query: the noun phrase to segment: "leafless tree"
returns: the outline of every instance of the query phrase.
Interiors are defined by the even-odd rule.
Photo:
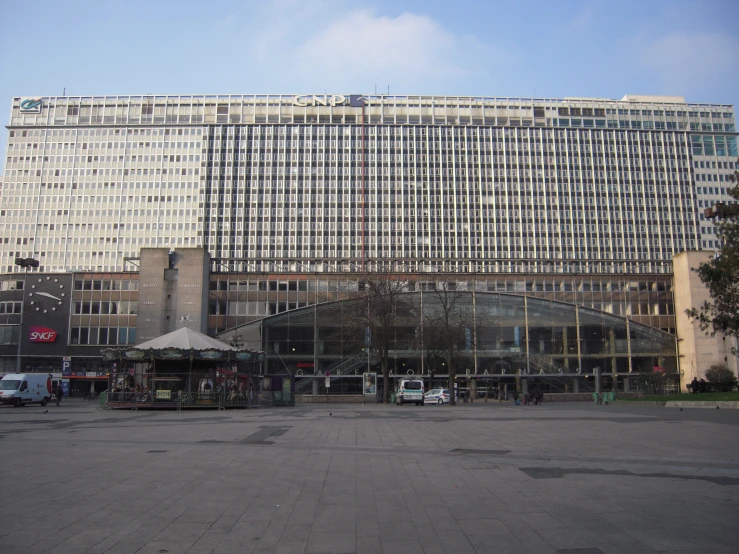
[[[433,344],[433,352],[443,359],[448,369],[448,387],[450,391],[450,404],[455,405],[455,382],[457,366],[464,357],[464,353],[471,345],[474,338],[473,332],[474,322],[472,311],[463,300],[469,297],[465,292],[457,289],[457,283],[450,281],[438,281],[427,284],[427,290],[434,302],[424,302],[424,344]]]
[[[363,286],[367,301],[367,314],[366,319],[367,337],[366,342],[375,358],[379,361],[383,378],[383,403],[389,403],[391,386],[389,377],[390,369],[390,352],[393,346],[399,339],[403,340],[407,329],[403,324],[407,315],[412,311],[412,304],[405,295],[408,291],[408,284],[401,276],[394,275],[387,271],[382,270],[372,273],[366,273],[364,281],[360,286],[360,293]]]
[[[409,291],[407,281],[397,274],[393,274],[379,267],[362,274],[358,289],[354,294],[354,298],[326,306],[321,311],[321,321],[319,325],[322,331],[324,352],[345,356],[368,350],[368,358],[379,362],[383,379],[383,402],[388,404],[390,395],[390,355],[399,343],[406,342],[414,336],[416,324],[408,326],[408,321],[413,319],[413,303],[404,294]]]

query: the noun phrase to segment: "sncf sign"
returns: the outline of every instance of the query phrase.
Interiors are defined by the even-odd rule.
[[[30,329],[29,342],[53,342],[56,340],[57,334],[55,330],[43,327],[36,326],[32,326]]]

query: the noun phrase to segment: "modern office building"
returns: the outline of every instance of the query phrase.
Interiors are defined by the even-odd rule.
[[[114,282],[143,282],[142,249],[207,252],[201,286],[207,307],[207,319],[198,320],[210,334],[235,337],[243,334],[236,328],[268,325],[277,316],[360,293],[364,273],[378,271],[406,276],[412,294],[441,279],[473,294],[493,293],[561,303],[651,328],[673,343],[672,370],[678,371],[673,256],[686,251],[710,251],[718,247],[712,222],[703,217],[703,209],[725,199],[737,158],[734,107],[686,103],[682,97],[626,96],[622,99],[566,98],[566,99],[485,98],[385,95],[197,95],[14,98],[11,109],[0,216],[0,268],[8,285],[25,281],[15,258],[35,258],[41,263],[29,275],[71,274],[79,298],[69,305],[66,334],[69,348],[86,346],[92,361],[111,343],[148,341],[155,317],[129,288],[126,322],[103,323],[85,311],[111,309],[82,301],[88,279],[101,293]],[[273,355],[267,344],[266,368],[290,366],[290,354]],[[188,323],[189,312],[172,312],[163,328]],[[4,317],[7,327],[17,327],[16,303]],[[518,339],[529,345],[533,340],[526,325]],[[578,360],[567,365],[585,368],[581,348]]]

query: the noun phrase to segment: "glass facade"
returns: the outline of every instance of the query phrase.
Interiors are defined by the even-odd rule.
[[[579,387],[588,387],[597,368],[623,389],[624,381],[659,368],[674,376],[677,371],[676,340],[674,336],[624,318],[586,308],[538,298],[483,292],[455,292],[456,309],[469,323],[460,334],[457,346],[456,373],[465,377],[528,378],[579,381]],[[249,336],[251,326],[260,327],[267,373],[291,373],[304,377],[329,371],[334,376],[360,376],[364,372],[378,370],[378,360],[374,358],[363,330],[357,331],[357,315],[367,300],[360,296],[347,300],[324,303],[269,317],[220,336],[225,340],[237,332]],[[394,326],[390,357],[391,373],[396,376],[411,374],[438,377],[447,373],[441,358],[433,352],[424,336],[432,333],[428,316],[439,309],[439,295],[420,291],[401,295],[402,309]]]
[[[593,275],[565,274],[551,275],[529,274],[493,275],[485,274],[426,274],[404,273],[402,278],[408,291],[427,291],[439,281],[445,281],[457,291],[500,292],[573,304],[624,317],[675,334],[675,322],[672,275]],[[308,275],[211,273],[209,297],[209,325],[211,334],[216,334],[265,317],[278,314],[315,304],[350,298],[364,290],[366,275],[323,273]]]

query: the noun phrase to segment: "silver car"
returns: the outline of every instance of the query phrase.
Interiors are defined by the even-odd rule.
[[[424,395],[424,399],[425,403],[439,404],[439,405],[450,402],[450,397],[449,390],[447,389],[436,388],[429,391]]]

